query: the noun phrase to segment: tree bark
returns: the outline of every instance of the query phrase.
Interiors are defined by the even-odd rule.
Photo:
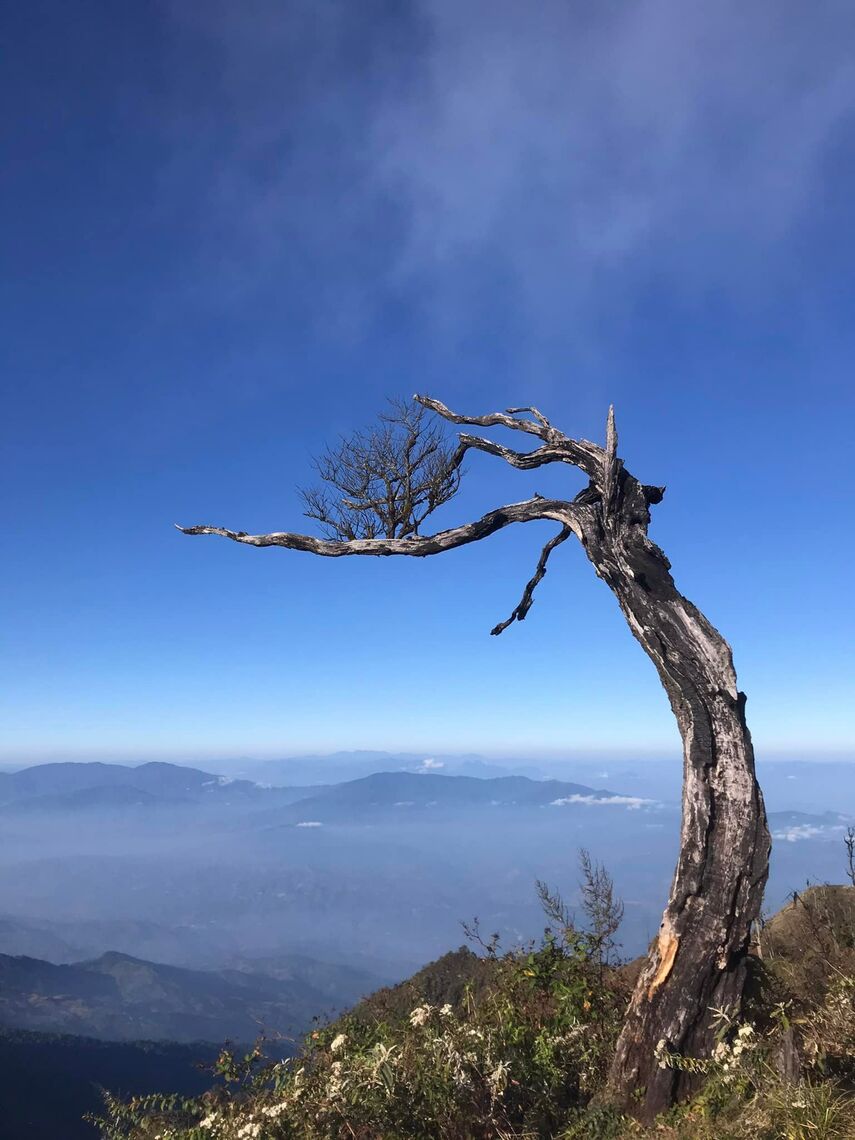
[[[609,1085],[620,1105],[647,1121],[696,1089],[699,1078],[668,1064],[662,1053],[676,1053],[695,1058],[708,1058],[714,1045],[711,1009],[740,1010],[752,924],[758,919],[768,868],[770,840],[762,797],[755,774],[753,749],[745,718],[745,697],[738,688],[729,645],[704,616],[675,587],[665,555],[646,535],[651,490],[620,470],[612,501],[607,510],[594,498],[582,517],[583,543],[596,572],[612,589],[632,631],[656,667],[679,727],[685,751],[680,854],[658,936],[634,991],[612,1065]]]
[[[662,1060],[671,1052],[694,1058],[708,1058],[714,1045],[712,1009],[739,1012],[745,984],[751,926],[759,917],[770,852],[770,839],[745,716],[745,696],[738,690],[730,647],[699,610],[676,590],[666,556],[649,538],[650,506],[661,501],[664,489],[642,484],[627,472],[618,456],[613,411],[609,412],[606,447],[563,435],[534,407],[470,417],[457,414],[433,398],[418,395],[415,400],[452,423],[505,428],[539,438],[541,445],[535,451],[521,452],[463,433],[453,462],[458,465],[469,450],[486,452],[524,471],[557,461],[579,469],[589,478],[588,487],[570,501],[535,497],[493,510],[478,520],[430,536],[378,539],[328,540],[287,532],[255,535],[209,526],[181,528],[186,534],[215,534],[256,547],[277,546],[328,557],[359,555],[426,557],[479,541],[513,523],[551,519],[563,528],[543,549],[535,573],[510,617],[492,629],[497,634],[527,615],[551,552],[572,533],[580,540],[596,572],[612,590],[633,633],[655,665],[674,712],[683,741],[684,771],[680,854],[662,924],[631,1000],[608,1080],[613,1099],[646,1121],[692,1092],[698,1078]],[[519,419],[520,412],[531,412],[534,419]]]

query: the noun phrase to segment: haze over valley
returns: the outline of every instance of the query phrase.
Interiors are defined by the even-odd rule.
[[[99,763],[51,764],[0,773],[0,822],[4,835],[0,882],[0,1023],[16,1029],[71,1033],[111,1039],[246,1040],[262,1029],[292,1037],[382,985],[398,980],[464,941],[460,923],[478,917],[483,930],[498,933],[507,948],[537,937],[545,924],[533,888],[539,878],[562,892],[572,908],[577,899],[577,851],[584,846],[611,871],[626,908],[620,939],[627,958],[641,953],[657,928],[679,841],[679,766],[666,761],[537,763],[489,762],[480,758],[357,753],[260,763],[249,778],[158,762],[132,766]],[[806,882],[841,878],[844,828],[855,820],[855,763],[772,761],[760,765],[775,844],[766,906],[770,912]]]

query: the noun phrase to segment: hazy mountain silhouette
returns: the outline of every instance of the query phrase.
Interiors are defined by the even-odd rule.
[[[524,808],[577,803],[620,801],[625,798],[614,793],[580,784],[554,780],[533,780],[524,776],[507,776],[496,778],[483,778],[400,772],[383,772],[324,788],[315,794],[292,803],[278,813],[280,821],[299,823],[351,821],[408,810],[474,810],[504,808]]]
[[[363,972],[293,960],[288,968],[280,963],[277,978],[245,969],[199,971],[155,963],[110,951],[95,960],[60,966],[38,959],[0,955],[0,1023],[11,1028],[91,1036],[107,1040],[239,1041],[251,1042],[263,1031],[291,1036],[305,1031],[314,1017],[347,1006],[371,989],[372,981]]]
[[[0,773],[0,808],[7,811],[73,812],[95,808],[151,808],[167,804],[266,802],[287,803],[316,791],[317,787],[301,787],[296,789],[263,787],[251,781],[219,775],[199,769],[162,762],[151,762],[132,767],[118,764],[70,762],[39,765],[10,773]]]

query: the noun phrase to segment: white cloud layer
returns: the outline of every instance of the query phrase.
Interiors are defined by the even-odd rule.
[[[639,797],[620,795],[601,797],[591,795],[574,794],[551,801],[550,806],[562,806],[574,804],[583,804],[587,806],[621,806],[633,810],[653,806],[655,801]]]
[[[810,824],[800,824],[772,831],[772,839],[778,841],[795,842],[813,839],[823,839],[827,840],[838,839],[844,828],[840,826],[823,827]]]

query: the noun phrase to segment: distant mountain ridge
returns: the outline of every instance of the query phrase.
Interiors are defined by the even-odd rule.
[[[251,781],[235,780],[198,769],[162,762],[149,762],[135,766],[93,762],[46,763],[10,773],[0,773],[0,802],[40,796],[61,796],[104,788],[128,788],[158,796],[178,799],[203,794],[212,789],[228,787],[234,792],[249,792],[257,786]]]
[[[387,818],[390,812],[525,808],[554,806],[556,810],[575,804],[586,806],[609,805],[640,806],[647,801],[580,784],[554,780],[533,780],[524,776],[504,776],[496,778],[439,775],[431,773],[383,772],[324,788],[313,795],[296,801],[270,815],[285,823],[307,826],[313,823],[342,822],[381,815]]]
[[[71,762],[40,765],[9,773],[0,773],[0,810],[59,812],[73,812],[103,807],[120,808],[149,808],[170,804],[254,802],[264,800],[286,803],[316,791],[317,787],[292,789],[263,787],[249,780],[236,779],[194,768],[162,762],[149,762],[136,766],[91,762]]]
[[[399,808],[439,808],[526,807],[560,802],[618,802],[621,798],[615,793],[569,781],[533,779],[523,775],[477,776],[453,774],[426,769],[376,772],[340,783],[286,787],[268,787],[245,780],[228,778],[198,769],[161,762],[151,762],[134,767],[94,762],[49,764],[0,775],[0,811],[73,813],[101,809],[153,809],[160,806],[202,803],[237,803],[281,809],[280,822],[332,821]],[[636,800],[624,796],[628,805]]]
[[[365,750],[356,750],[261,761],[234,761],[228,764],[228,769],[243,777],[256,780],[264,784],[295,786],[320,783],[333,784],[347,782],[380,772],[429,772],[485,778],[508,775],[523,775],[537,780],[548,774],[530,761],[512,760],[497,763],[476,754],[433,755],[426,753],[400,753]]]
[[[363,974],[342,968],[327,969],[306,963],[306,973],[315,968],[314,984],[300,974],[300,969],[281,970],[279,978],[239,969],[200,971],[155,963],[110,951],[91,961],[62,966],[34,958],[0,955],[0,1024],[9,1028],[90,1036],[106,1040],[233,1041],[251,1042],[264,1030],[293,1036],[306,1030],[313,1018],[352,1003],[365,993]]]

